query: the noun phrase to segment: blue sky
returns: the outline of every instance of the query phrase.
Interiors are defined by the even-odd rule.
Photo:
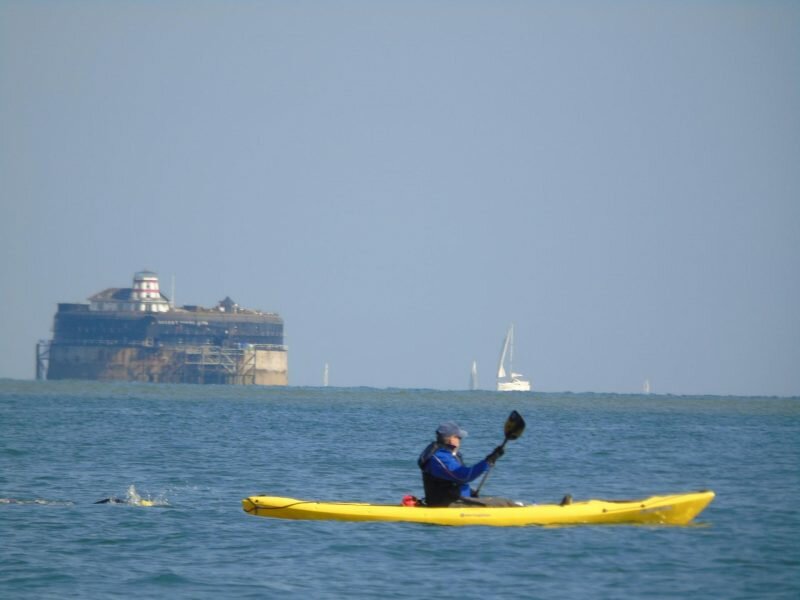
[[[156,270],[166,291],[174,275],[177,303],[213,305],[228,294],[243,306],[279,312],[285,318],[291,385],[319,385],[327,361],[332,385],[466,389],[471,362],[477,359],[481,386],[491,389],[503,335],[511,321],[516,325],[515,366],[541,390],[639,392],[648,377],[655,393],[800,395],[800,4],[793,2],[449,2],[175,2],[2,2],[0,6],[0,269],[0,377],[33,378],[35,341],[49,337],[57,302],[83,301],[98,290],[129,286],[135,270]]]

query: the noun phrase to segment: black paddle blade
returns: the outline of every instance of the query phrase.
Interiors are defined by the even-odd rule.
[[[521,436],[525,428],[525,422],[522,416],[514,409],[510,415],[504,425],[504,432],[506,440],[515,440]]]

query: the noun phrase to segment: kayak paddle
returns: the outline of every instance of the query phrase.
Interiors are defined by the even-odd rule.
[[[506,444],[509,440],[516,440],[521,436],[525,428],[525,422],[522,416],[515,410],[511,412],[504,425],[504,440],[499,448],[504,448]],[[479,497],[479,493],[485,482],[494,464],[491,464],[489,469],[484,476],[475,492],[475,497]]]

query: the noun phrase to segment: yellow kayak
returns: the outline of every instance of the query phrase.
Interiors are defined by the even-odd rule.
[[[252,496],[242,500],[243,510],[249,514],[266,517],[301,520],[379,521],[408,522],[455,526],[477,525],[502,526],[597,524],[659,524],[682,525],[689,523],[712,501],[715,495],[711,490],[651,497],[640,500],[595,500],[577,501],[564,505],[531,505],[516,507],[430,507],[338,502],[324,502],[272,496]]]

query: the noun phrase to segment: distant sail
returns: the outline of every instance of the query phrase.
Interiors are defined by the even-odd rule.
[[[324,387],[328,387],[329,383],[329,367],[328,363],[325,363],[323,377],[323,385]]]
[[[478,384],[477,361],[473,360],[471,371],[470,384],[470,390],[478,390]]]
[[[644,383],[643,384],[643,393],[646,394],[650,394],[651,392],[651,384],[649,379],[645,379]]]
[[[509,330],[505,338],[500,357],[499,362],[497,376],[498,380],[506,377],[506,372],[504,366],[509,347],[509,343],[513,345],[513,324],[509,329]]]

